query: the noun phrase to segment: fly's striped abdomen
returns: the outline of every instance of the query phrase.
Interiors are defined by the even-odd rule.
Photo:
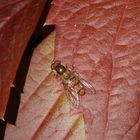
[[[86,93],[85,92],[82,85],[79,83],[77,83],[74,87],[74,88],[78,93],[81,97],[82,96]]]
[[[86,93],[85,92],[82,85],[80,83],[77,77],[74,77],[70,79],[69,87],[76,91],[77,93],[78,94],[82,96]]]
[[[85,92],[82,85],[81,84],[78,78],[79,77],[77,77],[72,73],[70,71],[66,71],[62,76],[61,79],[64,85],[66,85],[69,89],[74,91],[78,94],[82,96],[86,93]]]

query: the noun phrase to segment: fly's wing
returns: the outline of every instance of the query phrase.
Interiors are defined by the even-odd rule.
[[[95,89],[90,83],[85,80],[81,78],[79,78],[79,80],[84,89],[86,94],[96,94],[96,90]]]
[[[78,108],[79,106],[79,100],[80,102],[79,95],[75,92],[77,91],[75,91],[71,88],[72,89],[68,88],[67,88],[65,92],[66,92],[66,95],[69,100],[75,108]]]
[[[94,87],[88,82],[82,78],[80,77],[82,76],[78,76],[80,75],[76,72],[74,72],[75,76],[77,76],[78,77],[80,82],[84,89],[86,94],[96,94],[96,91]]]
[[[79,74],[75,71],[74,71],[67,65],[66,64],[67,69],[74,73],[75,76],[78,77],[79,80],[85,91],[85,93],[90,94],[96,94],[96,91],[94,87],[88,82],[82,78],[81,79],[81,75],[80,77]]]

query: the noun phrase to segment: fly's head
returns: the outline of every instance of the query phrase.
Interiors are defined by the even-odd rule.
[[[66,69],[61,63],[61,61],[57,60],[55,60],[52,64],[51,66],[52,70],[55,70],[57,74],[62,75],[65,71],[66,73]]]

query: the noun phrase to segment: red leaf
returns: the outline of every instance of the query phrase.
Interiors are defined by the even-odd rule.
[[[36,49],[27,78],[21,105],[16,125],[17,126],[7,125],[6,134],[6,139],[36,139],[47,140],[61,139],[83,140],[85,139],[84,126],[85,126],[87,139],[92,140],[129,140],[140,139],[139,128],[139,119],[140,114],[139,110],[140,92],[140,82],[139,47],[138,48],[140,31],[139,26],[140,21],[139,12],[140,2],[129,1],[129,4],[126,0],[114,1],[92,1],[78,0],[80,1],[64,0],[62,1],[56,0],[52,4],[52,8],[46,23],[49,24],[56,24],[56,41],[55,56],[53,53],[53,49],[50,45],[42,48],[41,46]],[[97,94],[95,95],[86,95],[82,97],[81,107],[84,115],[84,123],[80,114],[70,116],[70,107],[64,94],[62,94],[61,83],[58,82],[50,71],[50,65],[53,59],[53,55],[65,64],[72,64],[77,72],[86,80],[92,83],[96,90]],[[54,38],[54,32],[50,36],[53,46]]]
[[[140,48],[139,46],[140,42],[140,25],[140,1],[117,0],[105,1],[91,1],[79,0],[75,1],[71,0],[56,0],[52,2],[52,7],[47,18],[46,24],[56,24],[56,42],[55,59],[61,60],[63,63],[72,64],[77,72],[81,74],[81,76],[92,83],[96,89],[97,94],[94,97],[88,96],[83,97],[82,106],[85,119],[86,135],[88,140],[121,140],[119,139],[128,140],[140,139],[139,134],[140,103],[140,54],[139,56]]]
[[[13,85],[13,83],[17,69],[18,66],[25,48],[30,37],[34,29],[43,9],[44,4],[45,6],[45,1],[43,0],[38,1],[28,0],[23,0],[25,1],[20,0],[16,0],[12,1],[9,0],[5,2],[1,2],[0,7],[1,14],[0,33],[0,40],[1,44],[0,51],[0,98],[0,118],[3,118],[8,100],[9,96],[10,89]]]

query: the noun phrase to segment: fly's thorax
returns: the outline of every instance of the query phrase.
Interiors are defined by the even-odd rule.
[[[56,73],[59,73],[57,74],[62,75],[67,71],[65,67],[66,66],[64,66],[60,64],[59,64],[55,67]]]

